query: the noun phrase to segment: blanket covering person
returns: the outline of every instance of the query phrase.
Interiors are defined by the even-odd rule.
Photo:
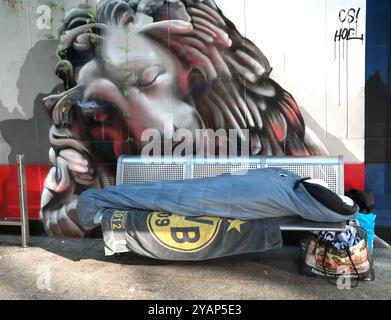
[[[204,216],[243,220],[245,221],[272,218],[295,216],[300,216],[305,219],[317,222],[342,222],[348,220],[358,212],[358,206],[352,208],[350,216],[342,215],[329,209],[310,194],[304,185],[299,182],[304,179],[295,173],[282,169],[269,168],[248,171],[242,174],[226,174],[212,178],[194,179],[175,181],[161,181],[161,182],[121,185],[104,189],[90,189],[81,194],[77,207],[78,220],[81,226],[87,230],[98,227],[94,219],[97,214],[104,209],[157,211],[168,212],[172,214],[188,217]]]
[[[328,189],[318,185],[312,186],[295,173],[280,169],[260,169],[231,175],[227,174],[211,178],[124,185],[98,190],[88,190],[81,195],[77,209],[79,224],[86,230],[91,230],[98,226],[102,227],[106,254],[133,252],[150,258],[179,261],[195,261],[253,252],[259,252],[282,247],[280,224],[282,218],[298,215],[306,219],[321,222],[344,222],[359,209],[355,206],[346,208],[342,201]],[[340,207],[344,209],[342,214],[328,209]]]

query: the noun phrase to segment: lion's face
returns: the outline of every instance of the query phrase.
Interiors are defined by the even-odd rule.
[[[84,88],[83,100],[80,104],[82,113],[88,125],[91,138],[95,141],[101,141],[112,142],[116,158],[125,152],[129,154],[140,154],[140,150],[147,141],[142,142],[142,133],[151,128],[157,130],[162,138],[171,137],[174,131],[180,128],[194,131],[204,126],[200,115],[187,96],[189,92],[186,85],[186,71],[180,65],[177,60],[155,42],[135,30],[133,24],[126,27],[112,26],[107,28],[101,44],[100,54],[81,68],[77,77],[77,83]]]

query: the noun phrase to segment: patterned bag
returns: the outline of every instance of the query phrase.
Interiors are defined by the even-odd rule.
[[[364,230],[358,227],[352,226],[348,226],[345,232],[317,232],[312,234],[301,242],[302,252],[302,260],[301,273],[306,276],[326,278],[335,285],[334,281],[342,277],[355,279],[356,283],[352,287],[358,286],[358,280],[365,281],[373,281],[375,278],[372,257],[368,245],[366,234]]]

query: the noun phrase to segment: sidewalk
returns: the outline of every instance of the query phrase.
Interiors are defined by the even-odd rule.
[[[391,299],[391,250],[378,249],[375,255],[376,281],[371,283],[360,283],[358,288],[350,290],[340,290],[323,280],[306,278],[298,275],[298,257],[300,253],[299,248],[289,247],[265,253],[198,263],[160,262],[133,255],[128,255],[109,257],[104,256],[102,240],[66,240],[38,237],[31,238],[32,247],[25,249],[19,248],[19,237],[0,235],[0,299],[219,299],[379,299]]]

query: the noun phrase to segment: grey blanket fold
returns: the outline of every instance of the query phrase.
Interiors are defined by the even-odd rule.
[[[213,178],[197,179],[151,183],[122,185],[100,190],[90,189],[81,194],[77,208],[79,223],[86,229],[96,226],[94,219],[97,212],[104,209],[162,211],[186,217],[201,216],[220,217],[247,221],[254,220],[292,216],[300,216],[305,219],[320,222],[341,222],[351,218],[339,214],[328,209],[310,195],[304,186],[300,184],[294,189],[296,182],[302,178],[295,173],[282,169],[261,169],[257,170],[251,170],[243,174],[223,175]]]

